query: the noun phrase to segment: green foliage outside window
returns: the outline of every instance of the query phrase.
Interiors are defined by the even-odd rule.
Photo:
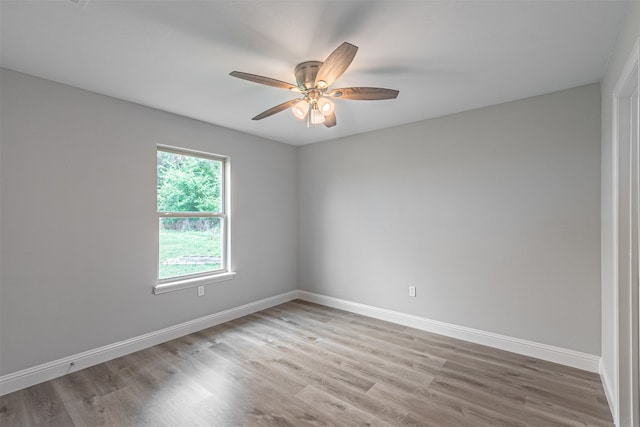
[[[196,212],[217,213],[222,211],[222,182],[223,164],[221,160],[197,157],[158,150],[157,155],[157,209],[160,214],[159,229],[159,279],[181,276],[220,269],[222,257],[222,231],[220,218],[202,217],[163,217],[161,212]]]
[[[179,212],[220,212],[220,207],[221,162],[219,161],[158,151],[157,179],[158,195],[157,193],[158,211]]]

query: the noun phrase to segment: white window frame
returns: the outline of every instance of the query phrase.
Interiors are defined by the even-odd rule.
[[[236,273],[231,270],[230,219],[229,211],[230,205],[230,157],[193,150],[163,145],[158,145],[156,153],[160,151],[181,155],[218,161],[222,162],[221,191],[221,210],[217,212],[174,212],[158,211],[156,201],[157,223],[162,218],[183,218],[198,217],[221,218],[222,226],[222,251],[221,268],[217,270],[198,273],[182,276],[160,279],[159,274],[160,261],[159,256],[159,235],[157,235],[156,256],[156,283],[153,289],[154,294],[158,294],[210,284],[233,279]]]

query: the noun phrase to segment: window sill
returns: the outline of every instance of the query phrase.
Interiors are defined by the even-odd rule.
[[[157,295],[169,292],[215,283],[234,279],[236,272],[227,272],[213,275],[194,278],[169,282],[158,284],[153,287],[153,293]]]

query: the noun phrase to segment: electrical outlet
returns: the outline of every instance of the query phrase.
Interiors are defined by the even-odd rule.
[[[205,292],[204,286],[198,286],[198,294],[199,298],[200,296],[204,296]]]
[[[416,297],[416,287],[414,286],[410,286],[409,289],[409,296],[412,297]]]

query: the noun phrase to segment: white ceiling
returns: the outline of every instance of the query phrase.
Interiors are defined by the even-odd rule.
[[[600,81],[628,4],[622,1],[519,1],[330,1],[194,1],[190,0],[138,1],[74,0],[19,1],[1,0],[1,65],[7,68],[286,143],[300,145],[342,137]],[[231,70],[248,72],[294,83],[293,67],[306,60],[322,60],[345,40],[360,47],[352,65],[332,87],[373,86],[397,89],[401,92],[396,100],[374,101],[336,100],[337,126],[330,129],[323,126],[308,129],[287,110],[258,122],[250,120],[256,114],[296,96],[291,92],[230,77]]]

